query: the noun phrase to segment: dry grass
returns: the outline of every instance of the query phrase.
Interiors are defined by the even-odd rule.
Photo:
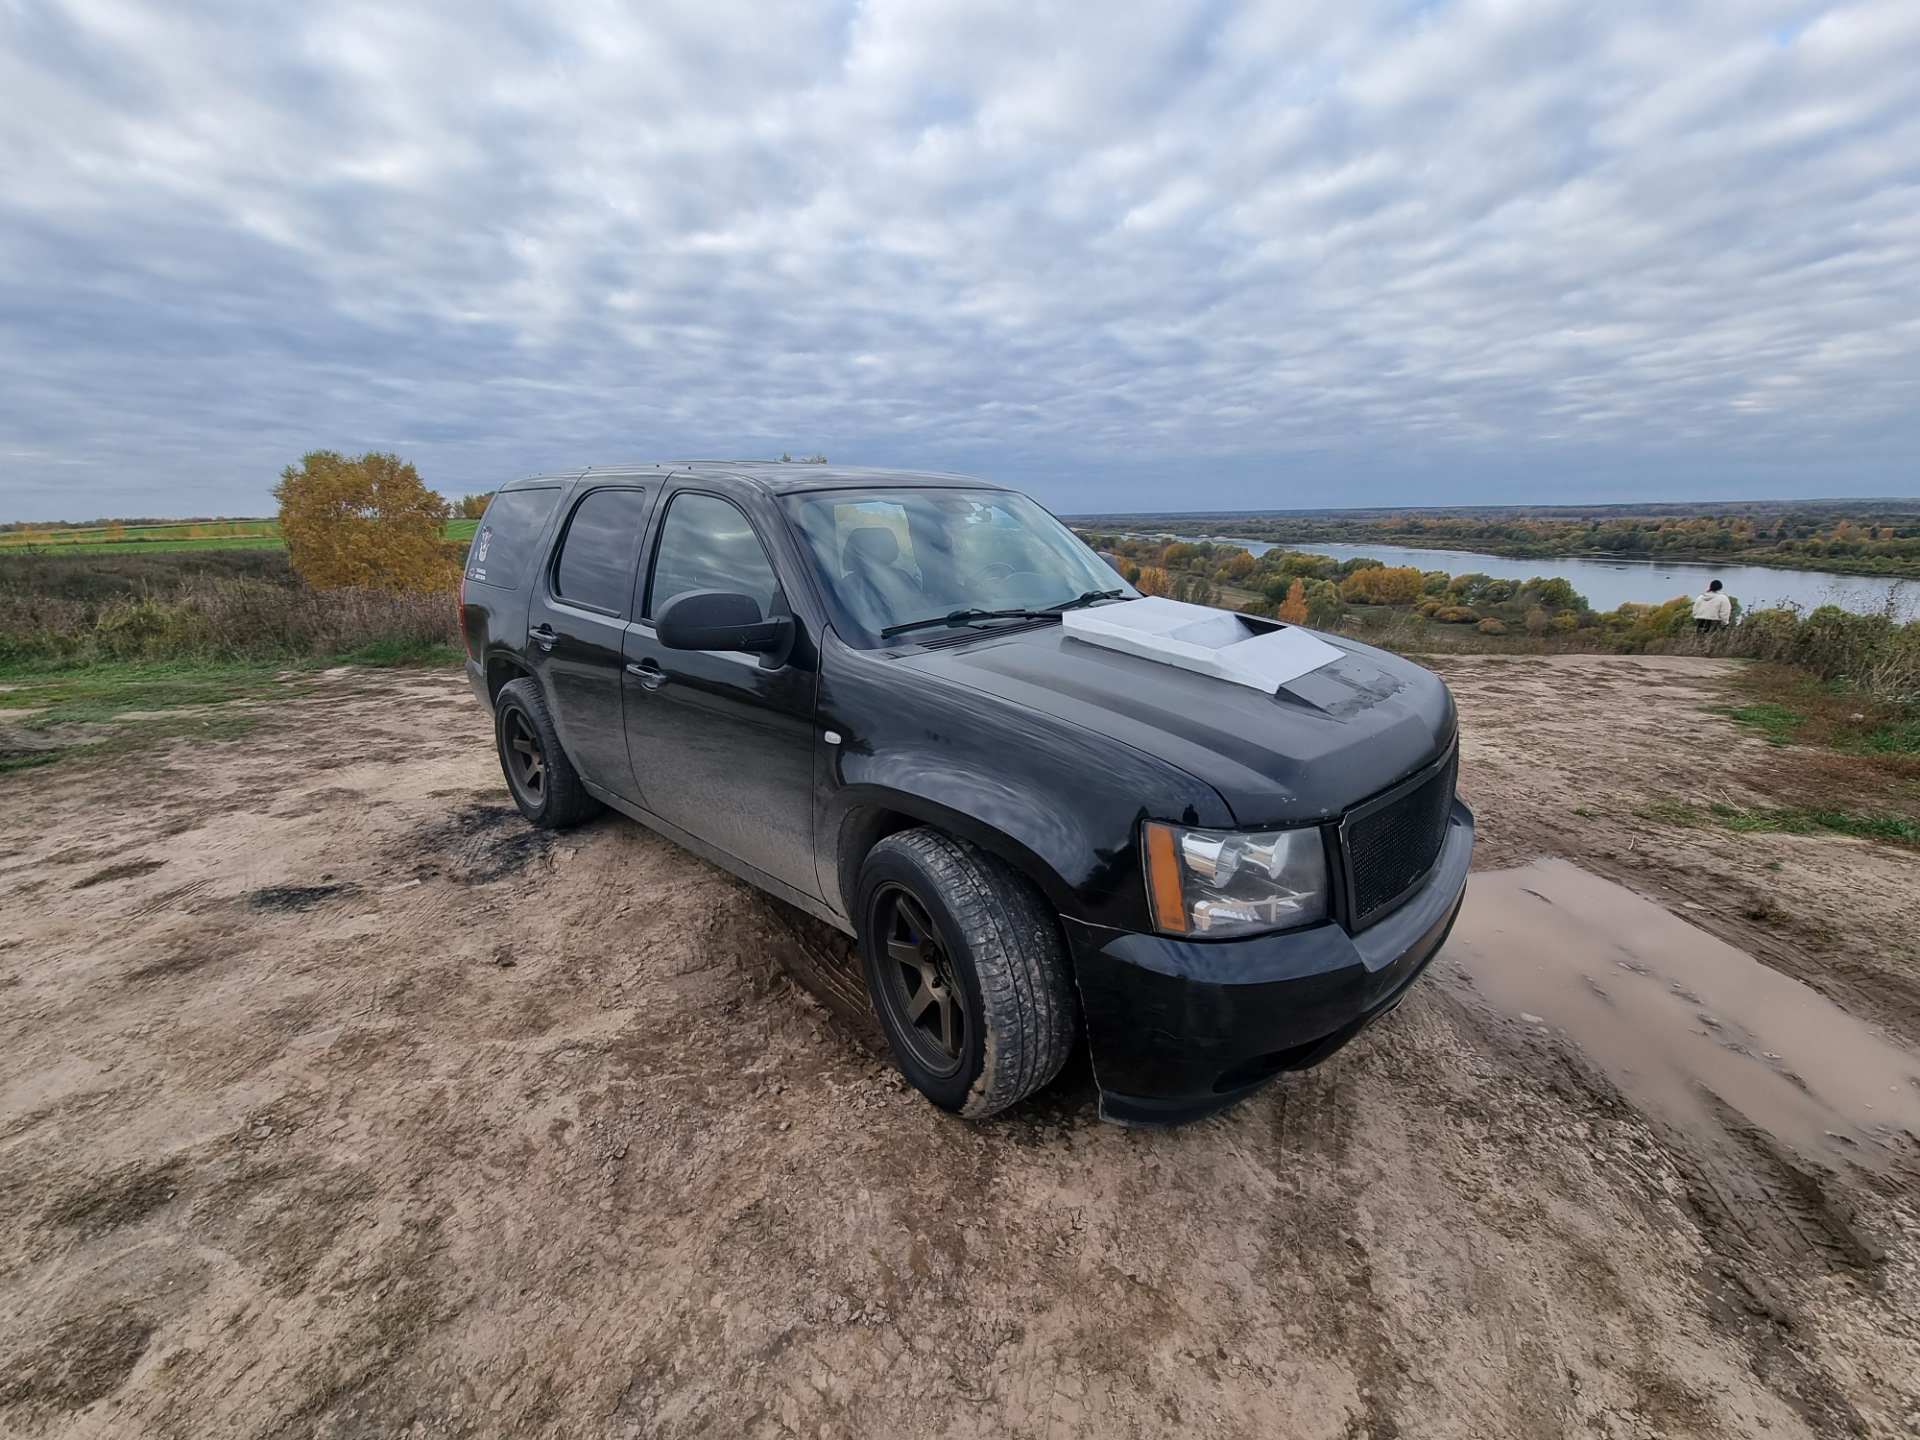
[[[1408,655],[1432,654],[1667,653],[1757,660],[1776,669],[1780,683],[1828,685],[1834,707],[1845,705],[1849,714],[1865,706],[1883,718],[1903,714],[1910,725],[1920,709],[1920,620],[1901,625],[1885,614],[1856,614],[1826,605],[1804,616],[1788,610],[1755,611],[1735,626],[1705,637],[1693,634],[1690,620],[1670,633],[1632,634],[1597,625],[1540,634],[1487,635],[1468,625],[1433,624],[1413,611],[1378,608],[1350,612],[1338,626],[1342,633]]]
[[[20,591],[0,592],[0,664],[86,665],[103,660],[146,662],[195,661],[214,662],[308,657],[359,651],[375,646],[431,648],[459,645],[457,605],[452,593],[395,594],[371,590],[318,590],[246,580],[205,580],[185,582],[169,593],[122,597],[99,603]]]

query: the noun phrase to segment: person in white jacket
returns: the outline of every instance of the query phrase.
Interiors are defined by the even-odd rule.
[[[1707,590],[1695,598],[1693,605],[1693,615],[1697,634],[1706,635],[1730,623],[1732,614],[1732,600],[1723,590],[1722,582],[1716,579],[1710,583]]]

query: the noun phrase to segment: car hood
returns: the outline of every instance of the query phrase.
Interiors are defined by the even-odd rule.
[[[1451,696],[1439,677],[1412,662],[1340,636],[1322,634],[1343,656],[1270,694],[1076,639],[1052,625],[982,638],[961,647],[915,651],[896,662],[1093,731],[1158,757],[1214,787],[1242,825],[1287,824],[1331,816],[1388,787],[1438,756],[1453,743],[1457,724]]]

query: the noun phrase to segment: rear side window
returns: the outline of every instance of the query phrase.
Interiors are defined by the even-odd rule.
[[[558,487],[504,491],[496,495],[485,513],[468,554],[466,579],[510,590],[520,587],[540,536],[560,496]]]
[[[567,602],[615,615],[624,614],[631,593],[642,528],[646,515],[646,491],[634,489],[599,489],[588,494],[573,510],[554,575],[554,592]]]
[[[694,590],[721,590],[748,594],[759,604],[763,619],[780,587],[765,552],[747,517],[732,502],[710,495],[684,491],[672,500],[657,548],[646,614],[652,619],[676,596]]]

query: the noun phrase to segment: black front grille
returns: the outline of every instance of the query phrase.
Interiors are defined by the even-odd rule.
[[[1457,766],[1457,747],[1439,767],[1407,786],[1401,787],[1350,813],[1342,828],[1350,891],[1351,928],[1357,930],[1377,920],[1408,895],[1435,865],[1444,842],[1454,795]]]

